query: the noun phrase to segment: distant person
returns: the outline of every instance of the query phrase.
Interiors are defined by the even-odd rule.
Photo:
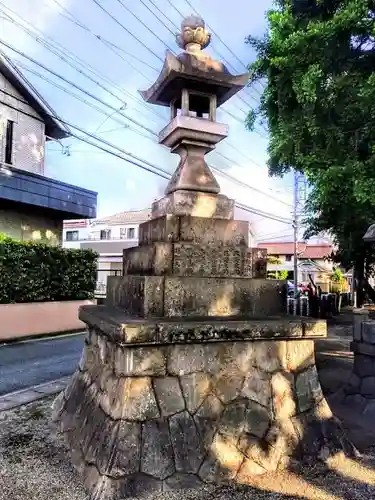
[[[309,301],[310,316],[317,318],[319,317],[319,299],[317,294],[316,291],[311,284],[310,282],[307,286],[307,290]]]

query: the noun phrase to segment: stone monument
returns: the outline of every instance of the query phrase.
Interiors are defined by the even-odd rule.
[[[285,282],[266,280],[264,254],[258,249],[248,249],[248,223],[233,220],[234,201],[219,193],[220,188],[205,160],[205,154],[228,135],[227,126],[216,122],[216,109],[246,85],[248,75],[232,76],[224,66],[202,52],[211,39],[203,20],[193,16],[184,20],[177,40],[184,53],[176,57],[168,51],[163,68],[155,84],[141,95],[148,102],[171,107],[171,121],[160,134],[160,142],[180,156],[180,161],[162,199],[152,204],[152,218],[139,227],[139,247],[124,250],[123,276],[108,278],[106,305],[81,307],[79,318],[87,324],[87,335],[82,359],[69,385],[54,403],[54,417],[70,448],[73,462],[82,475],[92,500],[115,499],[178,488],[195,488],[205,483],[246,482],[249,476],[284,467],[292,460],[325,458],[330,452],[350,448],[321,391],[314,359],[314,340],[326,336],[326,323],[320,320],[296,319],[285,315]]]
[[[371,417],[375,416],[375,321],[369,319],[369,310],[364,308],[353,310],[353,341],[351,344],[351,349],[354,355],[353,371],[347,382],[339,392],[335,395],[337,400],[341,403],[349,405],[356,408],[359,415],[362,414]],[[375,224],[371,224],[363,238],[365,242],[375,244]]]

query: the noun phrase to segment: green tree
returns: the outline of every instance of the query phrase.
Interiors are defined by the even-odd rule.
[[[286,280],[288,277],[288,271],[286,270],[276,270],[274,271],[268,271],[267,274],[267,278],[270,279]],[[270,255],[268,255],[267,260],[269,264],[280,265],[281,265],[282,262],[280,258],[276,256]]]
[[[305,174],[311,185],[305,220],[308,237],[326,230],[331,234],[338,248],[335,256],[348,268],[354,265],[358,282],[363,283],[365,275],[370,273],[375,259],[375,251],[361,239],[369,224],[375,221],[375,21],[375,0],[279,0],[268,14],[268,34],[261,40],[250,36],[247,41],[257,51],[257,59],[250,67],[252,83],[261,80],[266,82],[258,110],[250,112],[246,123],[250,129],[258,119],[268,124],[270,138],[269,149],[269,170],[271,175],[284,175],[292,168]]]
[[[286,270],[280,270],[278,271],[271,271],[267,272],[267,277],[268,279],[287,280],[288,276],[288,271]]]

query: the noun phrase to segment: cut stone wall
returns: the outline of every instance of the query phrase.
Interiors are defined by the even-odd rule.
[[[175,191],[153,204],[151,220],[140,225],[140,246],[124,251],[123,277],[108,277],[106,305],[81,308],[79,317],[88,326],[89,332],[79,368],[65,393],[56,401],[54,416],[66,438],[76,467],[83,475],[91,500],[112,500],[146,493],[231,481],[245,484],[249,476],[286,467],[291,460],[315,461],[339,450],[354,452],[323,397],[314,361],[314,340],[326,336],[326,322],[286,317],[286,281],[266,280],[266,249],[248,249],[248,223],[233,221],[234,202],[222,195],[182,190]]]
[[[109,276],[107,283],[107,304],[118,307],[127,312],[130,317],[214,317],[255,317],[276,316],[285,313],[284,282],[279,280],[267,280],[261,279],[205,277],[124,275],[126,276]]]
[[[161,323],[140,324],[135,321],[125,323],[119,312],[113,314],[105,306],[93,315],[90,308],[83,308],[80,318],[90,325],[79,367],[66,390],[54,403],[54,416],[70,447],[74,464],[81,473],[92,499],[115,499],[178,488],[195,487],[205,483],[246,482],[247,477],[287,466],[291,459],[314,461],[338,450],[353,451],[338,423],[332,415],[322,393],[315,365],[313,340],[325,335],[325,322],[289,320],[229,322],[203,323],[212,340],[198,343],[196,338],[203,325],[195,322],[177,323],[174,329],[175,335],[163,334],[163,327]]]
[[[361,317],[366,319],[368,316],[368,312],[364,311],[360,314],[357,313],[353,325],[354,340],[351,344],[351,349],[354,354],[354,361],[352,373],[348,381],[335,397],[342,403],[351,405],[357,409],[359,415],[362,414],[369,416],[373,415],[375,418],[375,321],[360,321]]]

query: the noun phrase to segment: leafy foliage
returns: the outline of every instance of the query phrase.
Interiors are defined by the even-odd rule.
[[[288,277],[288,271],[286,270],[276,270],[274,271],[268,271],[267,274],[267,278],[270,279],[286,280]],[[282,263],[281,259],[279,257],[271,255],[268,255],[267,258],[268,263],[274,265],[281,265]]]
[[[354,265],[362,271],[366,262],[368,272],[375,259],[375,251],[361,240],[367,228],[375,219],[375,1],[368,0],[279,0],[268,14],[268,33],[262,41],[250,36],[247,41],[257,52],[257,60],[250,67],[252,82],[266,79],[267,83],[256,114],[250,112],[247,124],[251,128],[257,118],[267,122],[270,136],[269,155],[269,170],[271,175],[283,175],[293,168],[305,174],[312,187],[306,213],[307,237],[327,230],[332,235],[338,248],[337,258],[348,268]]]
[[[267,273],[267,277],[268,279],[287,280],[288,276],[288,271],[286,270],[277,270],[275,271],[268,271]]]
[[[96,268],[97,254],[91,250],[65,249],[32,242],[23,242],[15,240],[3,234],[0,234],[0,303],[55,301],[86,299],[92,298],[95,289],[96,279]]]
[[[340,268],[336,268],[332,274],[331,277],[331,292],[336,293],[340,293],[348,289],[348,285],[342,272]]]

